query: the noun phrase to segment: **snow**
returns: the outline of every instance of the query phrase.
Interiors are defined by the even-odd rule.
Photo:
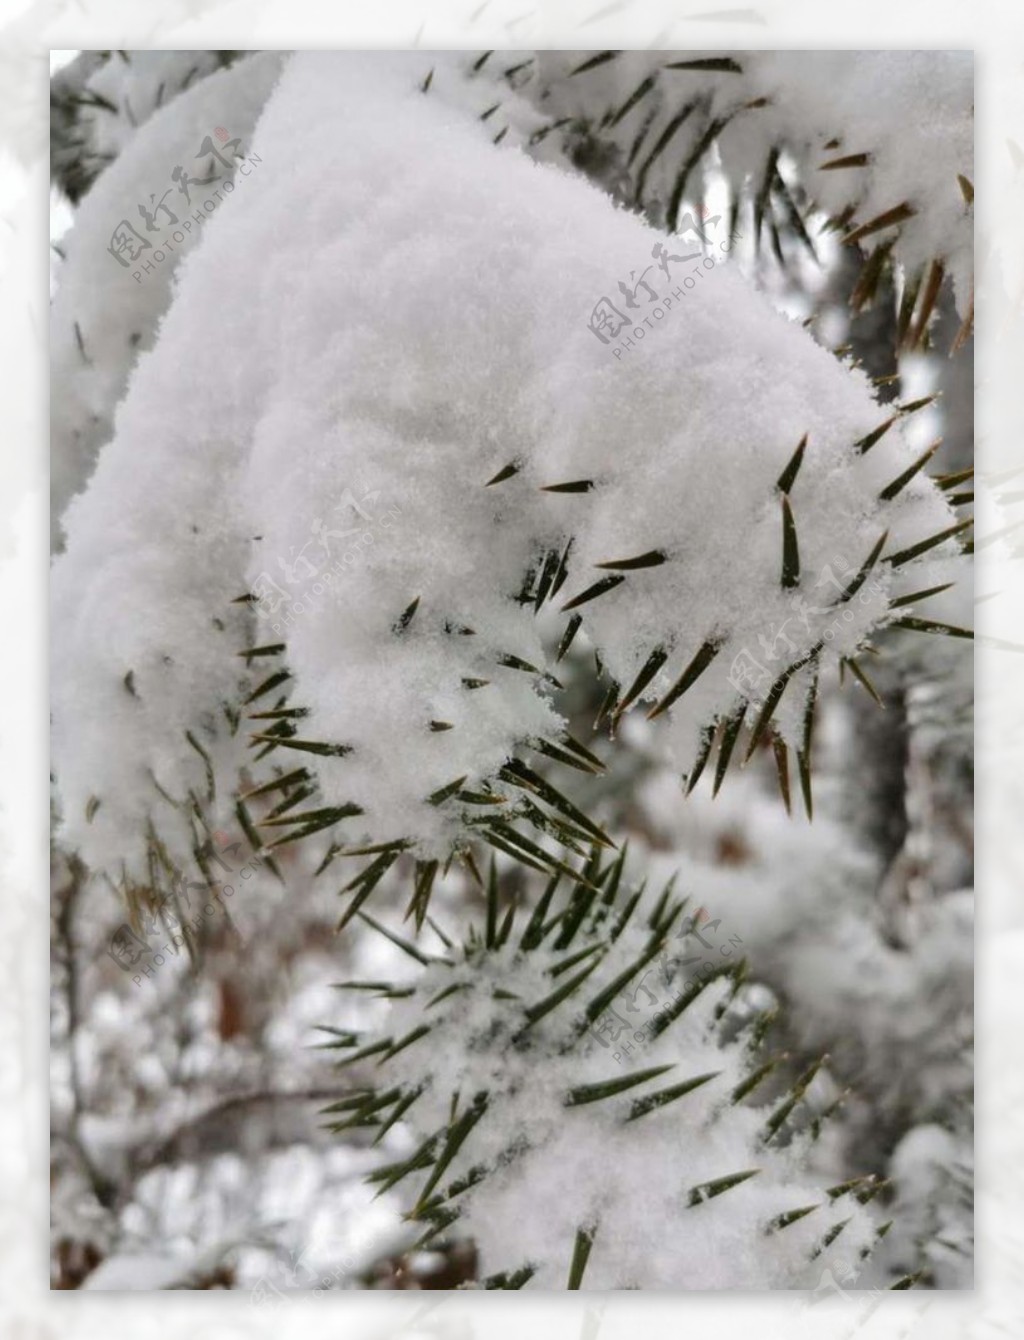
[[[717,1023],[734,990],[728,979],[710,983],[664,1033],[652,1040],[649,1025],[698,970],[681,966],[698,947],[680,931],[646,974],[631,981],[612,1003],[621,1023],[575,1032],[582,1007],[638,959],[651,940],[639,919],[654,902],[650,893],[631,927],[604,949],[597,969],[575,995],[521,1033],[528,1007],[553,990],[552,969],[586,946],[603,944],[604,936],[588,931],[560,950],[555,933],[541,948],[523,954],[515,943],[487,954],[478,948],[425,969],[411,997],[393,1002],[383,1033],[398,1040],[427,1020],[433,1033],[384,1063],[382,1088],[400,1079],[407,1088],[424,1087],[406,1117],[419,1140],[448,1127],[453,1111],[465,1112],[477,1094],[487,1093],[487,1107],[437,1185],[444,1192],[477,1166],[487,1173],[450,1202],[459,1212],[457,1230],[471,1236],[481,1254],[481,1275],[535,1266],[528,1288],[564,1289],[577,1230],[597,1227],[582,1288],[704,1289],[809,1287],[821,1271],[815,1256],[828,1229],[848,1218],[840,1240],[845,1255],[871,1247],[876,1230],[872,1217],[850,1194],[829,1198],[807,1170],[808,1142],[764,1141],[765,1122],[774,1106],[757,1093],[750,1105],[732,1103],[730,1092],[764,1060],[741,1042],[723,1043]],[[569,1091],[661,1065],[671,1070],[617,1097],[566,1107]],[[688,1079],[711,1074],[701,1088],[628,1124],[632,1100]],[[747,1181],[692,1205],[693,1188],[753,1168],[759,1172]],[[769,1222],[782,1213],[811,1204],[817,1211],[766,1238]],[[440,993],[458,982],[461,989],[437,1002]]]
[[[174,245],[172,228],[163,228],[148,241],[172,234],[165,259],[140,281],[107,252],[116,226],[127,217],[147,239],[137,206],[171,187],[170,206],[191,218],[170,178],[175,166],[183,164],[203,177],[205,159],[195,163],[198,146],[217,126],[227,125],[247,150],[256,118],[280,71],[281,56],[267,52],[208,75],[144,120],[141,113],[148,105],[131,83],[129,90],[139,127],[102,109],[95,111],[95,131],[118,135],[105,151],[121,150],[75,211],[74,226],[60,241],[64,254],[50,320],[51,383],[56,390],[51,407],[51,518],[53,547],[61,548],[60,520],[72,496],[86,485],[100,449],[111,435],[115,406],[123,396],[137,357],[155,342],[158,324],[171,301],[176,262],[199,239],[196,222],[181,250]],[[132,79],[144,79],[152,98],[159,84],[211,63],[210,52],[136,52],[129,67]],[[93,81],[126,76],[112,61],[91,77]],[[169,221],[163,213],[154,215],[162,226]],[[199,207],[207,192],[198,192],[195,203]]]
[[[860,220],[906,189],[922,207],[896,242],[904,277],[948,240],[960,295],[970,214],[941,188],[968,148],[969,61],[954,53],[733,53],[746,73],[664,72],[662,82],[703,90],[703,118],[768,88],[773,102],[733,121],[685,202],[709,233],[699,259],[692,225],[667,238],[606,199],[635,204],[611,154],[583,155],[575,132],[530,140],[561,109],[596,118],[667,54],[629,53],[581,78],[554,77],[573,54],[545,52],[508,97],[505,56],[419,54],[295,58],[278,92],[276,55],[210,77],[139,128],[97,113],[91,129],[121,151],[77,213],[55,307],[55,363],[73,398],[54,412],[56,512],[68,509],[69,551],[54,566],[56,803],[95,877],[56,864],[52,1247],[57,1279],[96,1289],[234,1287],[268,1303],[295,1289],[413,1286],[439,1257],[415,1250],[408,1181],[377,1200],[363,1178],[376,1164],[405,1156],[483,1088],[492,1102],[444,1180],[485,1161],[490,1175],[460,1199],[456,1255],[481,1252],[481,1272],[537,1264],[530,1287],[564,1288],[577,1228],[598,1227],[583,1286],[708,1289],[879,1286],[924,1268],[927,1287],[967,1288],[972,1280],[971,644],[887,627],[890,598],[947,580],[957,582],[919,613],[967,625],[972,595],[954,544],[895,571],[882,559],[849,610],[832,601],[884,528],[888,555],[954,519],[924,475],[888,504],[877,494],[943,430],[948,443],[930,471],[961,469],[972,460],[970,350],[941,373],[935,351],[900,358],[901,400],[945,390],[860,458],[851,443],[887,415],[866,379],[807,337],[838,347],[850,331],[841,243],[828,239],[821,260],[753,261],[749,235],[729,250],[721,222],[732,189],[752,190],[776,136],[787,142],[781,168],[834,210],[857,197]],[[460,953],[424,927],[416,943],[435,957],[424,971],[357,919],[335,938],[343,860],[314,875],[336,841],[411,835],[418,845],[381,883],[372,911],[394,926],[418,856],[445,855],[467,836],[468,802],[422,803],[453,776],[477,791],[533,735],[557,739],[565,720],[610,764],[602,777],[551,772],[570,799],[628,847],[625,882],[687,892],[716,953],[744,954],[752,975],[720,1024],[729,988],[718,982],[659,1040],[571,1039],[575,999],[517,1040],[525,1003],[550,989],[554,954]],[[784,813],[767,749],[737,767],[712,805],[713,765],[685,802],[680,785],[701,727],[735,710],[737,657],[749,652],[776,674],[822,642],[813,824]],[[243,125],[242,145],[259,170],[143,282],[100,284],[112,222],[152,189],[151,163],[181,161],[213,124]],[[315,1108],[336,1095],[321,1024],[405,1036],[426,1019],[436,1031],[378,1070],[375,1056],[340,1074],[342,1085],[424,1082],[426,1091],[378,1150],[361,1127],[337,1137],[319,1126]],[[278,852],[279,881],[238,830],[237,792],[301,762],[321,787],[302,807],[358,799],[364,813]],[[763,1120],[783,1091],[776,1075],[743,1106],[727,1097],[753,1064],[733,1026],[777,1009],[765,1046],[787,1051],[786,1076],[827,1050],[789,1143],[762,1145]],[[172,916],[146,912],[169,878],[237,836],[252,864],[201,906],[199,971],[193,976]],[[630,1095],[566,1109],[569,1086],[625,1076],[657,1061],[673,1068],[636,1093],[714,1070],[700,1090],[626,1129]],[[297,734],[354,746],[344,759],[277,751],[260,763],[246,738],[284,698],[308,711]],[[660,645],[668,661],[610,738],[587,736],[599,698],[593,653],[624,687]],[[595,564],[655,549],[667,558],[580,609],[586,620],[567,658],[554,662],[568,601],[606,571]],[[181,53],[147,53],[138,66],[112,59],[96,87],[150,110],[163,74],[182,75]],[[869,1211],[845,1198],[766,1239],[767,1220],[861,1171],[891,1182]],[[606,344],[595,338],[594,304],[642,272],[663,291]],[[804,462],[789,492],[800,540],[801,585],[781,587],[779,474],[806,433]],[[430,913],[456,937],[482,896],[458,860],[436,880]],[[882,656],[863,662],[893,705],[868,731],[861,685],[836,683],[836,663],[878,633]],[[538,615],[516,599],[527,568],[572,541],[567,582]],[[661,721],[644,718],[710,636],[723,648],[695,686]],[[902,849],[881,856],[871,824],[887,801],[909,821]],[[683,148],[648,174],[645,217],[657,224]],[[778,728],[798,744],[810,671],[787,685]],[[129,916],[153,942],[128,973],[110,933]],[[605,953],[586,998],[644,947],[635,931]],[[693,1186],[756,1164],[757,1177],[690,1207]],[[337,989],[339,976],[403,983],[410,1000]],[[867,168],[819,174],[816,163],[873,141]],[[632,144],[644,104],[599,134],[614,150]],[[522,866],[498,857],[502,897],[528,895]],[[648,969],[633,998],[641,1025],[662,982]],[[854,1223],[818,1258],[824,1226],[854,1211]],[[986,498],[996,516],[1013,502],[1011,471]],[[281,665],[292,677],[247,707],[247,696]],[[848,1265],[889,1218],[894,1227],[861,1268]],[[586,476],[587,494],[544,494],[542,484]],[[812,1142],[806,1120],[838,1099],[840,1110]],[[241,648],[281,639],[287,654],[242,660]],[[921,106],[929,115],[916,138],[892,132]],[[822,152],[835,107],[844,146]],[[1005,595],[985,604],[996,636]],[[1000,703],[1000,741],[1019,703]],[[430,1005],[453,977],[466,989]],[[539,671],[499,664],[510,652]],[[1011,526],[994,545],[1012,557]],[[512,459],[514,476],[484,487]]]
[[[143,879],[149,822],[184,862],[195,840],[179,806],[206,789],[206,763],[184,737],[190,728],[208,753],[222,815],[249,754],[223,717],[268,671],[245,673],[239,650],[286,637],[293,703],[310,709],[300,735],[351,748],[346,758],[311,755],[325,805],[358,803],[364,814],[344,830],[354,839],[415,839],[421,854],[443,854],[466,830],[458,806],[432,806],[426,798],[459,776],[478,786],[528,737],[558,738],[562,726],[543,678],[497,663],[509,654],[543,670],[551,664],[540,621],[514,598],[531,563],[574,538],[566,601],[594,581],[597,564],[660,548],[668,559],[583,608],[587,633],[614,678],[625,686],[658,645],[671,656],[642,697],[655,702],[709,637],[723,644],[715,666],[673,710],[665,741],[681,770],[690,766],[701,726],[733,711],[740,697],[727,672],[738,653],[791,638],[774,674],[833,632],[819,659],[826,673],[886,620],[890,594],[935,584],[957,547],[951,542],[893,574],[886,566],[840,614],[815,599],[828,567],[856,570],[885,529],[889,554],[950,525],[948,505],[921,476],[889,504],[877,495],[914,457],[900,424],[864,457],[853,445],[884,418],[868,382],[779,315],[743,276],[705,261],[667,319],[619,360],[588,326],[595,303],[649,256],[662,238],[580,179],[492,142],[491,128],[421,91],[423,55],[295,55],[257,128],[252,153],[262,165],[207,223],[182,262],[155,349],[140,357],[89,486],[64,513],[68,550],[54,562],[53,743],[66,838],[92,867]],[[792,493],[802,573],[799,589],[780,586],[781,512],[775,481],[806,433],[808,448]],[[782,699],[779,729],[792,742],[801,726],[805,671]],[[588,494],[543,493],[543,486],[594,479]],[[270,592],[250,613],[233,601],[245,591]],[[308,573],[328,558],[341,564],[329,582]],[[491,489],[485,482],[514,460],[519,473]],[[415,599],[420,604],[404,632],[394,626]],[[322,124],[345,126],[345,135],[313,134]],[[303,608],[284,588],[297,577]]]
[[[707,790],[698,789],[683,808],[667,776],[648,784],[642,799],[660,841],[670,839],[677,848],[666,855],[630,843],[634,874],[662,880],[677,872],[679,892],[691,892],[730,934],[739,934],[763,981],[786,994],[802,1046],[810,1051],[827,1046],[859,1082],[867,1083],[878,1104],[893,1114],[910,1103],[916,1111],[935,1112],[949,1092],[969,1092],[972,1070],[970,1027],[974,947],[971,891],[956,890],[937,896],[934,891],[910,912],[906,945],[895,946],[887,937],[885,909],[879,906],[880,872],[875,858],[836,816],[826,794],[812,825],[788,820],[778,800],[766,794],[762,780],[747,771],[712,802]]]
[[[874,1258],[867,1282],[883,1282],[928,1267],[938,1289],[972,1286],[972,1148],[974,937],[972,892],[943,886],[944,861],[922,863],[915,899],[895,917],[883,898],[887,874],[849,822],[839,822],[844,794],[829,783],[830,765],[847,764],[845,740],[823,731],[814,824],[789,819],[752,767],[713,801],[702,786],[681,806],[670,776],[654,775],[637,798],[650,826],[650,847],[631,839],[628,868],[656,882],[675,874],[679,893],[689,893],[705,907],[709,925],[720,919],[716,940],[737,936],[757,978],[774,990],[783,1003],[788,1043],[811,1055],[828,1050],[830,1075],[846,1094],[838,1160],[847,1166],[867,1167],[893,1181],[893,1200],[885,1212],[896,1224]],[[930,1144],[923,1134],[891,1148],[891,1133],[907,1129],[933,1132]],[[923,832],[933,834],[937,820],[928,815]],[[951,1152],[933,1167],[936,1148]]]
[[[903,1252],[905,1260],[913,1260],[915,1248],[920,1249],[934,1271],[937,1288],[964,1288],[972,1286],[973,1242],[972,1222],[974,1158],[973,1139],[970,1132],[953,1132],[932,1123],[913,1126],[896,1147],[892,1161],[892,1174],[900,1190],[894,1205],[894,1249]]]
[[[209,1277],[271,1303],[287,1290],[409,1284],[440,1258],[411,1248],[408,1183],[376,1200],[363,1178],[378,1162],[403,1157],[483,1088],[493,1101],[445,1180],[483,1160],[490,1175],[459,1200],[484,1272],[536,1263],[530,1287],[564,1288],[577,1228],[598,1227],[583,1287],[743,1288],[881,1284],[924,1268],[928,1287],[969,1287],[972,1244],[971,644],[887,627],[890,599],[946,580],[957,583],[919,612],[967,625],[972,596],[954,543],[896,571],[882,558],[849,609],[834,599],[884,529],[890,555],[954,518],[923,474],[889,504],[878,493],[943,430],[948,443],[929,471],[959,470],[972,459],[970,350],[941,373],[935,350],[899,358],[902,401],[944,389],[937,406],[904,419],[863,458],[851,444],[886,416],[870,383],[829,351],[848,337],[848,250],[830,236],[819,256],[754,261],[747,223],[731,248],[722,223],[732,192],[753,193],[772,145],[786,143],[780,169],[830,212],[855,203],[862,221],[905,194],[919,209],[895,241],[899,286],[941,252],[964,309],[972,216],[951,181],[970,166],[970,59],[962,53],[729,53],[745,72],[659,71],[656,91],[613,125],[596,123],[661,62],[723,53],[626,53],[579,78],[564,75],[586,53],[448,54],[297,56],[257,55],[156,107],[205,53],[103,53],[68,72],[120,108],[80,112],[87,150],[119,153],[75,214],[66,264],[56,264],[54,453],[55,515],[68,516],[68,552],[55,563],[54,745],[62,835],[99,873],[70,872],[56,852],[52,1238],[57,1278],[99,1289],[209,1287]],[[708,936],[748,958],[753,978],[728,1006],[728,984],[713,984],[663,1039],[570,1040],[575,1000],[517,1040],[524,1003],[550,989],[553,954],[461,954],[425,928],[426,972],[356,920],[336,939],[340,859],[315,876],[331,843],[411,836],[417,845],[381,884],[372,910],[394,925],[417,856],[445,856],[468,836],[469,802],[423,803],[455,776],[477,791],[536,736],[557,740],[565,721],[610,764],[603,777],[551,776],[618,840],[628,833],[627,885],[676,879]],[[775,674],[820,647],[814,824],[783,814],[768,751],[754,752],[712,804],[713,765],[685,803],[680,786],[701,729],[737,708],[737,661],[748,652]],[[144,279],[107,256],[110,233],[216,125],[232,127],[256,171]],[[424,1095],[378,1150],[359,1127],[338,1139],[316,1121],[334,1086],[320,1024],[405,1035],[427,1018],[437,1031],[378,1070],[374,1056],[343,1073],[341,1084],[424,1081]],[[238,830],[237,791],[305,762],[320,786],[303,807],[357,799],[364,813],[278,852],[279,881]],[[649,111],[648,146],[686,87],[705,102],[646,179],[643,217],[657,226],[687,142],[738,101],[771,98],[730,121],[682,204],[692,215],[671,238],[644,225],[621,162]],[[788,1050],[787,1076],[827,1050],[790,1144],[762,1146],[763,1120],[782,1091],[775,1078],[739,1108],[727,1096],[754,1063],[733,1031],[742,1017],[778,1009],[765,1046]],[[252,865],[199,900],[200,970],[192,976],[174,916],[146,911],[168,880],[238,836]],[[566,1109],[568,1087],[628,1075],[657,1061],[673,1068],[636,1093],[715,1070],[701,1090],[625,1129],[632,1096]],[[278,751],[261,763],[246,739],[284,699],[308,711],[297,734],[353,747],[343,759]],[[593,661],[625,687],[659,646],[668,660],[609,739],[587,737],[599,697]],[[554,661],[569,601],[607,571],[596,564],[652,550],[665,558],[589,604],[570,656]],[[864,1170],[891,1180],[869,1213],[847,1198],[768,1239],[766,1221]],[[882,657],[864,663],[896,707],[867,732],[860,684],[836,685],[836,665],[878,634]],[[779,474],[805,436],[804,464],[788,491],[800,538],[801,583],[781,586]],[[460,861],[436,879],[431,914],[453,933],[482,899]],[[517,598],[527,569],[572,542],[566,583],[537,616]],[[644,717],[711,637],[722,647],[693,689],[659,722]],[[902,850],[879,857],[869,826],[888,797],[909,822]],[[810,670],[787,685],[778,729],[798,745]],[[398,1003],[336,988],[338,976],[399,981],[414,993]],[[584,997],[638,954],[645,937],[632,931],[606,953]],[[151,943],[129,973],[110,933],[129,916]],[[687,1204],[700,1182],[756,1164],[762,1171],[725,1195]],[[865,778],[889,721],[902,777]],[[599,152],[570,130],[535,138],[566,110],[597,127]],[[1014,496],[1012,471],[985,498],[1001,529]],[[842,1264],[873,1241],[876,1213],[895,1225],[861,1270]],[[812,1257],[827,1223],[854,1210],[833,1254]],[[816,165],[871,143],[871,163],[837,173]],[[502,896],[524,894],[523,867],[498,857]],[[594,316],[599,298],[632,313],[615,337]],[[806,1119],[840,1098],[840,1112],[812,1142]],[[280,666],[292,676],[247,707],[244,699]],[[240,649],[281,639],[286,655],[240,659]],[[588,493],[543,493],[545,483],[591,478]],[[453,977],[465,990],[430,1005]],[[1011,526],[993,544],[1012,557]]]
[[[835,51],[691,51],[621,52],[612,60],[569,78],[593,53],[578,51],[539,52],[529,80],[517,92],[547,114],[549,124],[569,118],[568,139],[579,117],[594,123],[598,139],[630,155],[647,116],[654,110],[634,162],[641,165],[681,109],[692,104],[691,112],[644,174],[643,204],[666,207],[681,163],[709,124],[723,122],[717,140],[721,168],[733,187],[759,191],[769,153],[780,145],[799,163],[801,180],[818,208],[831,215],[856,206],[854,224],[865,224],[906,202],[915,213],[896,230],[881,229],[864,240],[867,248],[894,237],[893,254],[905,271],[915,276],[934,259],[942,260],[953,284],[958,310],[964,316],[973,299],[973,206],[967,205],[958,177],[973,183],[973,52],[965,50]],[[607,110],[618,111],[647,78],[655,79],[650,92],[613,126],[601,123]],[[673,69],[678,62],[731,61],[739,70]],[[822,170],[824,164],[867,153],[868,163]],[[551,152],[557,134],[542,142],[539,152]]]
[[[179,1287],[187,1287],[191,1273],[190,1263],[171,1257],[156,1255],[124,1255],[107,1257],[87,1278],[82,1287],[91,1290],[127,1292],[125,1291],[149,1291]]]

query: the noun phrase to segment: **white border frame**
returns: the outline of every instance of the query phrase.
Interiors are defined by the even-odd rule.
[[[979,1337],[1024,1336],[1024,1071],[1019,1054],[1024,1012],[1024,786],[1021,767],[1023,658],[1017,653],[979,647],[979,1061],[978,1286],[969,1294],[893,1293],[868,1317],[865,1303],[806,1306],[793,1294],[620,1294],[599,1296],[342,1294],[299,1297],[271,1310],[255,1307],[244,1293],[129,1295],[47,1292],[47,933],[48,929],[46,635],[48,160],[45,135],[49,48],[531,47],[972,48],[976,53],[978,116],[978,457],[981,472],[1024,465],[1024,414],[1011,371],[1024,372],[1024,171],[1007,142],[1024,147],[1024,29],[1007,0],[904,0],[813,7],[802,0],[752,0],[757,8],[719,9],[703,0],[689,14],[665,0],[506,0],[352,5],[306,0],[13,0],[22,12],[2,29],[4,82],[0,119],[0,352],[6,390],[0,401],[0,601],[8,634],[0,661],[0,895],[6,900],[6,932],[0,941],[0,1315],[12,1340],[65,1340],[130,1333],[134,1340],[244,1340],[248,1337],[366,1340],[403,1336],[500,1340],[636,1340],[640,1336],[804,1337]],[[979,591],[1016,587],[1017,605],[1024,612],[1018,563],[989,549],[981,553]],[[1024,618],[990,632],[1024,645]]]

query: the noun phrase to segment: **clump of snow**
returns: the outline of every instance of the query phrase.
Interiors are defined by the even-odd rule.
[[[626,571],[619,586],[580,606],[586,630],[610,674],[624,689],[658,647],[667,659],[640,699],[657,702],[705,644],[719,648],[713,665],[674,707],[665,737],[680,768],[690,768],[702,728],[735,712],[754,691],[735,666],[750,655],[761,664],[762,688],[799,664],[776,713],[783,738],[798,743],[814,667],[827,674],[887,620],[892,596],[933,584],[958,552],[955,540],[895,569],[884,559],[946,528],[955,519],[939,492],[921,475],[889,503],[878,496],[915,458],[899,422],[865,455],[854,445],[884,420],[867,378],[843,365],[711,253],[687,272],[668,257],[662,320],[635,327],[621,358],[594,328],[594,306],[661,249],[664,238],[582,180],[493,142],[490,127],[421,90],[423,56],[302,54],[291,59],[253,141],[262,166],[219,210],[185,260],[155,349],[141,357],[89,486],[66,511],[67,550],[54,564],[53,744],[67,840],[95,867],[145,878],[150,822],[187,859],[195,798],[208,793],[229,804],[247,744],[230,715],[271,671],[239,660],[243,647],[286,641],[292,706],[308,709],[299,736],[337,748],[337,755],[284,752],[316,773],[323,804],[360,807],[346,832],[356,839],[412,839],[424,855],[443,855],[467,830],[461,804],[430,801],[457,780],[479,788],[525,740],[558,738],[564,726],[551,699],[552,649],[521,593],[527,573],[572,544],[558,604],[583,594],[611,563],[656,551],[660,564]],[[782,584],[784,512],[777,481],[806,435],[804,458],[789,491],[799,548],[799,575]],[[854,600],[841,595],[885,533],[885,551]],[[545,491],[578,480],[593,485],[585,492]]]

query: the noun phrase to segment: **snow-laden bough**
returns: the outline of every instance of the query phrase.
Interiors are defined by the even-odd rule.
[[[731,762],[771,731],[781,771],[793,755],[809,802],[810,733],[817,678],[855,660],[874,632],[896,620],[924,632],[946,627],[910,609],[955,576],[962,526],[903,429],[912,406],[881,408],[866,377],[836,359],[725,263],[731,239],[710,232],[695,256],[567,171],[534,162],[453,101],[431,96],[419,55],[302,54],[291,59],[255,133],[261,168],[207,225],[202,244],[184,259],[156,347],[141,358],[92,479],[66,513],[67,550],[53,565],[53,745],[66,840],[92,866],[139,883],[202,852],[205,831],[238,812],[249,832],[282,841],[331,826],[337,847],[373,855],[359,901],[403,849],[415,852],[421,910],[440,861],[477,838],[550,869],[552,840],[576,849],[608,839],[536,770],[546,758],[589,766],[587,750],[566,736],[557,701],[558,657],[575,637],[590,640],[609,683],[608,719],[636,709],[667,718],[664,742],[691,784],[707,762],[720,784]],[[635,274],[644,272],[660,301],[641,312]]]

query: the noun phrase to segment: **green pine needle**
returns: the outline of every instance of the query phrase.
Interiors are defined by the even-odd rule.
[[[863,454],[870,450],[888,431],[898,419],[900,415],[894,415],[885,421],[876,429],[854,444],[855,449]]]
[[[559,644],[556,655],[556,663],[562,660],[568,651],[582,623],[582,616],[574,614],[568,623]]]
[[[697,754],[690,772],[685,776],[685,795],[689,796],[695,788],[703,772],[711,752],[716,734],[715,727],[709,725],[702,729]]]
[[[565,1100],[565,1107],[579,1106],[617,1096],[649,1080],[659,1076],[674,1068],[671,1063],[620,1076],[610,1080],[582,1085],[570,1090]]]
[[[885,703],[870,680],[866,673],[854,658],[844,658],[842,664],[846,666],[878,706],[884,711]]]
[[[756,1069],[734,1088],[730,1096],[730,1101],[734,1104],[741,1102],[748,1096],[776,1069],[778,1065],[788,1059],[789,1054],[785,1052],[773,1057]]]
[[[693,684],[708,667],[717,655],[722,644],[716,639],[709,639],[703,643],[687,666],[680,678],[664,697],[655,705],[647,715],[647,720],[653,720],[669,709]]]
[[[788,495],[791,491],[803,460],[808,438],[806,433],[798,445],[792,457],[777,481],[776,487],[783,494]]]
[[[770,1234],[782,1230],[812,1213],[820,1207],[817,1205],[811,1205],[785,1212],[773,1218],[766,1227],[766,1233]]]
[[[580,1289],[593,1243],[596,1229],[577,1229],[567,1285],[567,1290],[574,1291]]]
[[[617,50],[605,50],[589,58],[569,72],[569,78],[585,73],[614,59],[620,54]]]
[[[729,1175],[698,1184],[690,1189],[687,1202],[689,1207],[697,1207],[739,1185],[757,1175],[762,1170],[758,1169],[751,1169],[742,1172]]]
[[[670,1103],[702,1086],[720,1075],[720,1071],[703,1074],[653,1094],[642,1097],[633,1102],[627,1121],[633,1121]]]
[[[792,589],[798,585],[800,576],[800,558],[796,527],[789,498],[785,493],[781,500],[783,524],[783,546],[781,576],[781,585],[786,589]]]
[[[283,737],[269,734],[256,734],[251,737],[253,742],[268,742],[274,745],[289,748],[322,756],[343,757],[353,752],[351,746]]]
[[[913,545],[893,555],[888,556],[886,561],[894,568],[898,567],[928,551],[947,540],[953,539],[974,523],[969,519],[952,526]]]
[[[611,576],[602,579],[588,587],[582,592],[562,606],[562,612],[567,612],[575,609],[617,588],[626,580],[624,576]]]
[[[715,58],[704,58],[685,61],[667,63],[663,68],[673,70],[685,70],[715,72],[727,72],[742,73],[742,67],[734,59],[727,57],[717,57]]]
[[[432,960],[414,945],[404,939],[364,912],[359,912],[360,919],[386,938],[393,944],[415,960],[422,966],[427,967]]]
[[[903,489],[928,463],[942,444],[941,438],[922,453],[913,463],[890,483],[879,495],[881,501],[892,501]]]
[[[518,1036],[523,1036],[527,1030],[569,998],[590,975],[602,960],[598,958],[547,996],[525,1010],[526,1022]]]
[[[717,795],[724,781],[736,742],[744,721],[747,709],[747,702],[743,701],[738,708],[727,720],[723,728],[713,787],[713,797]]]
[[[974,631],[941,622],[906,616],[892,621],[893,626],[913,631],[940,634],[952,637],[971,640],[974,636]]]
[[[664,564],[667,560],[666,554],[660,550],[652,550],[629,558],[614,560],[596,564],[596,568],[620,571],[629,571],[655,567]]]
[[[290,672],[286,670],[280,670],[271,675],[258,686],[244,701],[244,705],[248,705],[256,701],[292,678]]]
[[[594,487],[594,481],[589,479],[569,481],[547,486],[542,486],[541,491],[556,493],[575,494],[589,493]]]

